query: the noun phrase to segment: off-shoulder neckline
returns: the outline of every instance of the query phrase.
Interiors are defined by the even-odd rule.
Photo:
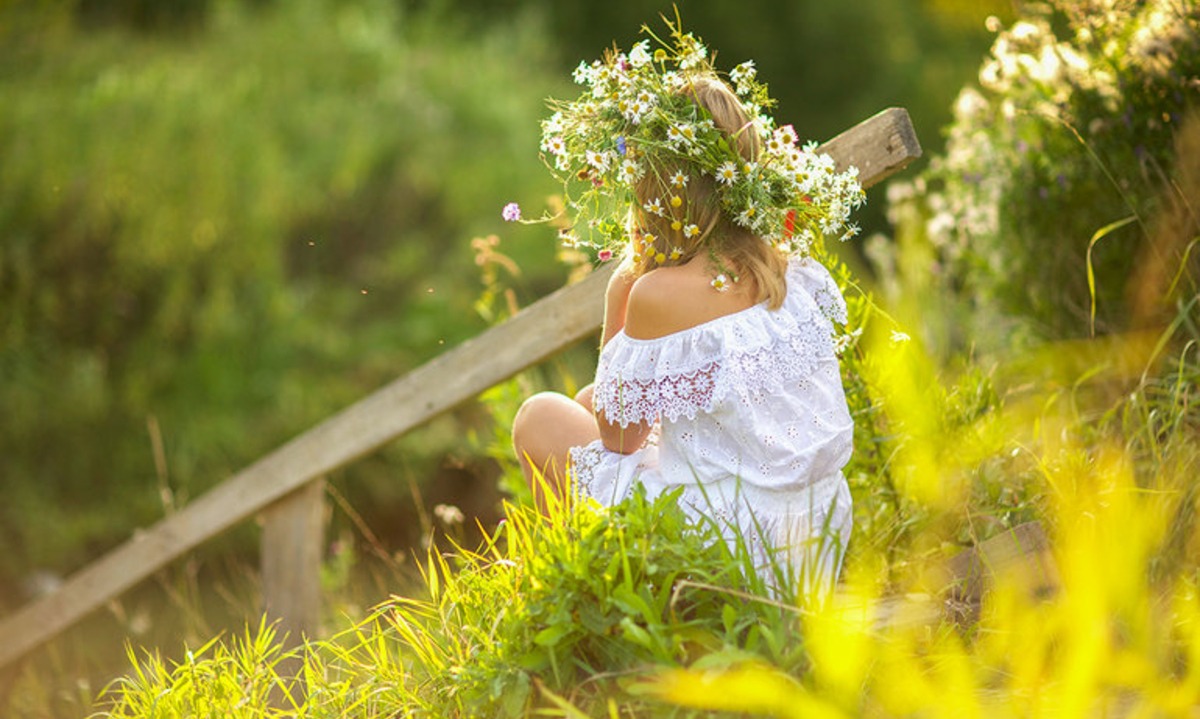
[[[727,313],[682,329],[677,330],[657,337],[647,338],[638,338],[628,335],[622,327],[609,342],[619,337],[629,342],[643,345],[657,343],[679,338],[711,328],[740,317],[750,314],[757,310],[771,311],[767,308],[767,301],[763,301],[747,307]]]

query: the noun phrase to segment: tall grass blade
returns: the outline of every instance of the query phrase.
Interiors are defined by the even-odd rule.
[[[1095,322],[1097,307],[1095,274],[1092,259],[1093,248],[1100,240],[1118,229],[1138,220],[1137,215],[1131,215],[1108,224],[1096,231],[1092,236],[1089,242],[1086,253],[1086,263],[1087,277],[1090,299],[1090,335],[1095,338]]]

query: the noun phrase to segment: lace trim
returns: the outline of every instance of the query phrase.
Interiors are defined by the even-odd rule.
[[[715,404],[717,376],[722,366],[721,362],[713,361],[696,371],[643,380],[622,378],[619,374],[598,382],[594,389],[593,401],[595,409],[603,411],[606,417],[624,427],[635,423],[654,420],[660,417],[674,422],[681,416],[695,417],[699,408],[710,412]]]
[[[728,353],[724,358],[711,360],[694,371],[669,373],[643,379],[628,377],[621,371],[610,371],[604,366],[598,371],[593,400],[596,410],[603,411],[607,419],[623,427],[640,422],[651,422],[659,418],[673,422],[682,417],[694,420],[698,412],[709,412],[732,392],[745,401],[758,404],[789,380],[812,375],[820,361],[834,356],[831,329],[825,322],[812,319],[798,325],[793,333],[766,346],[750,351]]]
[[[595,469],[602,462],[603,452],[602,444],[597,440],[588,445],[569,448],[570,470],[573,478],[576,491],[580,492],[580,496],[586,496],[597,497]]]

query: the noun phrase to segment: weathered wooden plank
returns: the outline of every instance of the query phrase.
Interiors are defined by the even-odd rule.
[[[904,108],[889,108],[837,136],[817,149],[833,157],[839,170],[843,170],[852,165],[858,169],[860,180],[865,188],[876,184],[902,170],[921,155],[922,151],[909,115]]]
[[[184,507],[72,575],[58,591],[0,620],[0,667],[7,665],[195,546],[252,515],[300,487],[376,449],[417,426],[596,331],[601,322],[604,287],[613,268],[605,266],[582,281],[538,301],[502,325],[490,329],[393,382],[275,450]],[[840,166],[857,166],[863,186],[873,185],[921,154],[906,111],[894,108],[880,113],[818,148],[832,155]]]

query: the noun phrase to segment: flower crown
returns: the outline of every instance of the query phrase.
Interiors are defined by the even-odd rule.
[[[760,150],[755,161],[748,161],[737,149],[738,140],[715,125],[708,112],[693,99],[693,85],[704,77],[719,81],[703,43],[667,20],[673,42],[668,44],[643,27],[660,47],[651,51],[650,39],[635,44],[629,52],[609,51],[603,60],[580,64],[572,76],[585,90],[576,101],[550,101],[554,114],[542,123],[541,156],[554,175],[563,182],[565,202],[574,215],[572,227],[559,233],[568,246],[594,248],[602,261],[629,244],[629,208],[640,201],[633,188],[649,175],[654,196],[640,204],[643,212],[671,219],[670,228],[689,239],[702,234],[679,197],[696,172],[714,179],[717,199],[726,217],[786,254],[807,254],[820,236],[837,236],[844,240],[859,232],[848,220],[850,211],[861,205],[865,197],[854,168],[838,174],[830,157],[814,153],[815,142],[798,148],[798,136],[790,124],[778,128],[765,110],[774,104],[765,86],[756,80],[753,61],[742,62],[728,74],[729,84],[750,123],[738,131],[756,133]],[[511,204],[504,215],[509,220],[515,209]],[[660,250],[658,263],[666,260]]]

